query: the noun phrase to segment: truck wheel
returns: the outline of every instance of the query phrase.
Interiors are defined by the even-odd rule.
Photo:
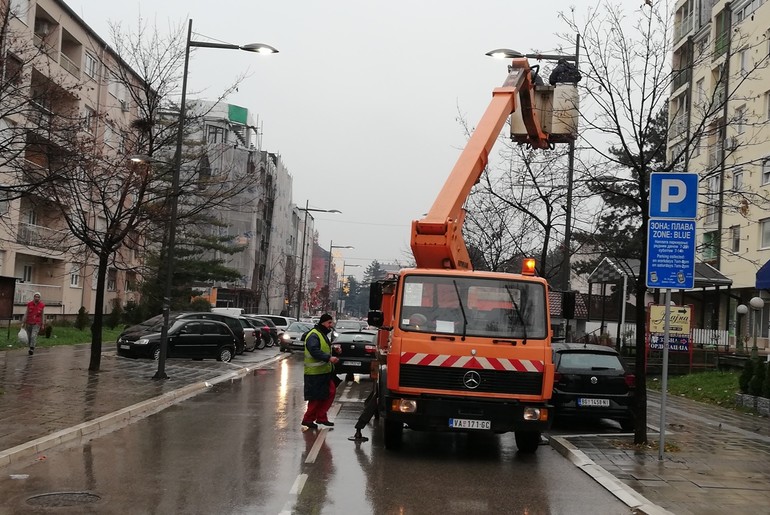
[[[403,424],[389,419],[384,420],[384,437],[386,450],[397,450],[401,447],[403,430]]]
[[[515,431],[515,439],[519,452],[530,454],[535,453],[541,442],[541,433],[538,431]]]

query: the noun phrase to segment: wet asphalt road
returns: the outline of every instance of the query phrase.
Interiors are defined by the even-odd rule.
[[[254,372],[240,380],[213,386],[209,391],[107,435],[48,451],[44,457],[20,464],[0,479],[0,514],[37,513],[98,513],[271,514],[366,513],[391,514],[465,513],[560,514],[629,514],[628,508],[546,444],[534,456],[517,454],[513,434],[471,438],[461,435],[404,432],[404,448],[397,453],[385,451],[377,422],[372,422],[364,431],[371,441],[358,444],[348,441],[371,384],[367,379],[342,385],[331,414],[336,423],[334,430],[302,431],[299,424],[305,404],[302,397],[302,362],[299,354]],[[66,496],[34,497],[53,493],[70,494],[77,492],[90,493],[90,503],[79,502],[70,507],[36,508],[29,501],[49,504]]]

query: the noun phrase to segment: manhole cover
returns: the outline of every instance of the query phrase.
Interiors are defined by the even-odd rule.
[[[51,493],[38,495],[27,499],[26,503],[33,506],[48,507],[66,507],[75,506],[93,503],[98,501],[102,498],[97,495],[85,492],[61,492],[57,493]]]

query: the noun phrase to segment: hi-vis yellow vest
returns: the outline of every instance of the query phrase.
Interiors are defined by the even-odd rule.
[[[333,364],[328,362],[318,360],[313,357],[309,352],[305,344],[304,357],[304,375],[316,375],[332,373],[334,369]],[[314,328],[308,333],[305,342],[309,338],[311,334],[316,334],[320,341],[321,350],[326,353],[331,355],[331,349],[329,344],[323,334],[318,329]]]

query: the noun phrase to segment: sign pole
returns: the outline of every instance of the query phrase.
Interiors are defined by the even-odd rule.
[[[665,293],[664,336],[663,345],[663,358],[662,369],[661,392],[661,404],[659,428],[659,445],[658,460],[662,461],[664,456],[666,419],[665,414],[666,410],[667,390],[668,364],[668,359],[670,332],[670,317],[671,289],[666,288]]]

